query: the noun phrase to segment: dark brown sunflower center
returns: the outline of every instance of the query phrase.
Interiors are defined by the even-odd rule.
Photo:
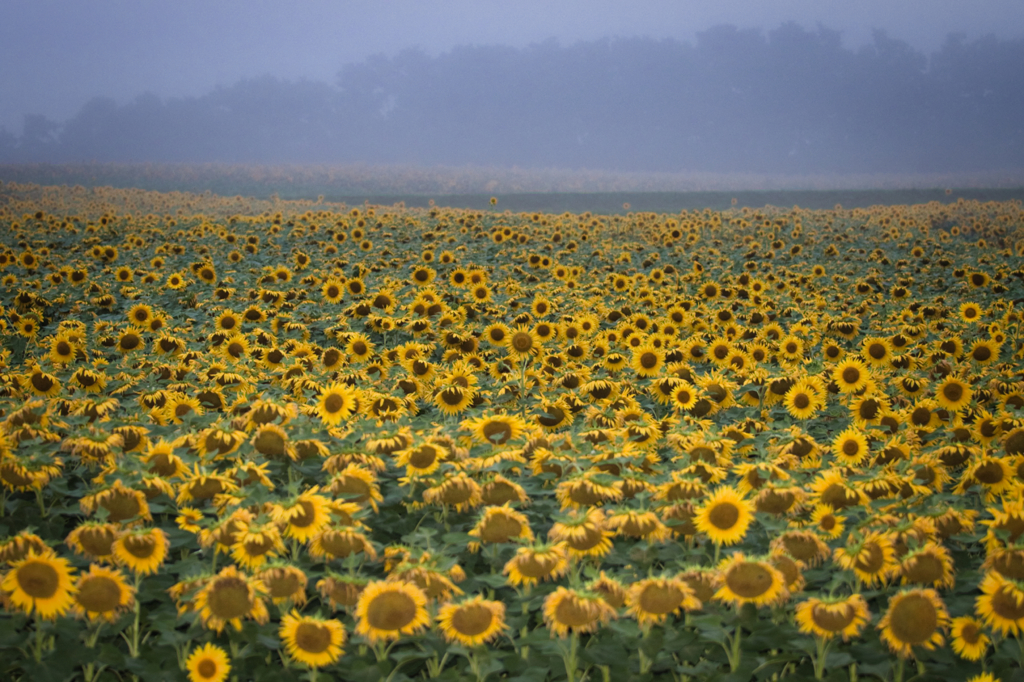
[[[490,421],[485,423],[482,430],[483,434],[488,441],[497,444],[503,444],[509,440],[512,436],[512,429],[510,425],[501,421]]]
[[[60,577],[56,569],[47,562],[36,560],[27,562],[17,569],[16,574],[17,583],[22,591],[33,599],[50,599],[57,591],[60,584]]]
[[[847,604],[842,609],[828,608],[824,605],[816,605],[812,611],[812,619],[816,626],[829,632],[837,632],[841,631],[852,623],[855,617],[856,613],[855,609]]]
[[[846,456],[851,457],[855,455],[859,452],[860,448],[859,443],[853,439],[849,439],[843,442],[842,449],[843,452]]]
[[[200,661],[197,667],[197,671],[200,675],[200,679],[213,679],[218,671],[218,667],[216,662],[208,658],[205,658]]]
[[[207,603],[211,614],[218,619],[226,621],[244,617],[252,609],[252,604],[247,583],[242,578],[225,577],[216,580],[210,585]]]
[[[847,367],[842,371],[841,376],[844,383],[852,385],[858,383],[861,377],[861,373],[859,369],[855,367]]]
[[[483,524],[480,530],[480,537],[482,541],[492,543],[502,543],[519,536],[522,531],[522,524],[516,519],[503,513],[498,513],[488,518]]]
[[[938,613],[935,606],[929,598],[920,594],[910,594],[899,601],[891,610],[889,614],[889,627],[895,639],[902,643],[912,645],[925,643],[930,639],[938,626]]]
[[[740,517],[740,510],[736,505],[730,502],[721,502],[714,505],[707,516],[709,523],[721,530],[728,530],[733,528],[736,524]]]
[[[802,410],[807,408],[811,403],[811,399],[806,393],[800,392],[795,395],[793,399],[793,405],[798,409]]]
[[[345,398],[337,393],[329,393],[324,402],[325,411],[331,414],[336,414],[342,411],[345,405]]]
[[[645,587],[641,593],[638,602],[642,612],[660,615],[671,613],[680,607],[686,595],[678,586],[670,584],[653,583]]]
[[[1018,621],[1024,617],[1024,602],[1021,598],[1020,592],[1009,586],[1004,585],[996,592],[992,596],[991,604],[992,606],[992,611],[1003,619],[1011,621]]]
[[[756,599],[770,590],[774,582],[773,576],[770,570],[764,566],[753,562],[742,562],[728,571],[725,580],[726,584],[732,592],[744,599]]]
[[[465,637],[475,637],[487,631],[493,623],[494,615],[486,605],[480,604],[469,604],[459,608],[452,614],[451,623],[454,630]]]
[[[322,653],[328,649],[332,643],[331,630],[326,626],[316,623],[308,622],[304,622],[299,624],[296,629],[294,637],[297,648],[304,652],[312,654],[318,654]]]
[[[80,584],[78,592],[75,597],[79,605],[86,611],[96,613],[104,613],[114,610],[120,605],[122,592],[116,581],[106,576],[90,576]]]
[[[944,386],[942,390],[943,396],[949,401],[954,403],[959,401],[964,395],[964,387],[958,383],[949,383]]]
[[[148,536],[130,536],[124,539],[123,545],[126,551],[138,559],[145,559],[150,557],[156,552],[157,546],[157,542],[156,538]]]
[[[388,591],[380,594],[373,598],[368,605],[366,618],[369,625],[376,630],[389,631],[395,631],[407,626],[415,619],[417,610],[415,600],[405,593]]]
[[[511,339],[511,344],[514,350],[520,353],[525,353],[531,350],[533,346],[533,338],[528,332],[516,332]]]

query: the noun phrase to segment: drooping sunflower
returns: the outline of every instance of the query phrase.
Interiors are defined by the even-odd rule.
[[[257,574],[258,579],[263,582],[273,603],[277,605],[288,604],[303,605],[307,600],[306,589],[308,582],[307,576],[302,569],[289,565],[272,565]]]
[[[430,615],[426,609],[427,595],[415,584],[399,581],[373,581],[362,591],[356,607],[355,616],[357,622],[355,631],[368,639],[371,644],[397,639],[403,634],[412,634],[429,625]]]
[[[165,532],[159,528],[153,528],[129,530],[120,535],[113,544],[112,549],[114,557],[119,564],[123,565],[138,575],[145,575],[156,573],[166,558],[170,543]]]
[[[693,611],[701,609],[702,605],[687,582],[679,578],[653,577],[640,580],[630,585],[626,595],[627,612],[636,619],[642,629],[664,622],[669,615],[677,614],[684,610]]]
[[[708,497],[697,511],[694,521],[698,530],[708,536],[711,541],[717,544],[732,545],[741,541],[746,534],[753,516],[753,506],[734,489],[728,486],[720,486]]]
[[[553,541],[563,543],[570,556],[580,558],[589,556],[602,557],[611,551],[613,533],[605,527],[605,515],[598,507],[587,507],[583,509],[574,509],[565,517],[556,520],[549,532],[549,538]]]
[[[905,590],[896,595],[890,597],[887,611],[877,626],[881,631],[881,637],[893,652],[903,658],[911,657],[914,645],[930,650],[944,643],[943,631],[948,626],[950,619],[945,606],[935,589],[921,589]]]
[[[11,563],[11,568],[2,579],[0,586],[13,606],[27,614],[34,613],[44,619],[53,620],[62,615],[74,606],[74,597],[77,592],[77,588],[72,581],[74,569],[68,560],[58,556],[51,549],[40,553],[30,550],[24,558]]]
[[[209,641],[204,645],[193,650],[185,663],[189,676],[189,682],[226,682],[231,669],[230,660],[228,654],[225,650]]]
[[[593,632],[616,617],[616,611],[599,593],[582,591],[561,586],[545,598],[543,606],[544,620],[551,633],[561,638],[566,638],[571,633],[584,633]]]
[[[505,604],[499,601],[487,600],[479,595],[457,603],[446,603],[439,609],[437,620],[443,634],[448,642],[470,647],[478,646],[493,640],[507,627],[505,621]]]
[[[469,535],[478,539],[469,543],[469,551],[477,551],[481,544],[502,543],[517,541],[533,542],[534,538],[527,517],[514,509],[507,503],[501,506],[490,506],[486,508],[475,526],[469,531]]]
[[[88,572],[80,575],[76,586],[77,592],[74,596],[75,605],[71,609],[76,615],[94,620],[101,619],[111,622],[116,621],[124,611],[130,608],[134,600],[135,588],[127,583],[119,570],[104,567],[93,564]]]
[[[283,617],[277,634],[283,642],[291,659],[314,669],[329,665],[337,661],[344,653],[342,649],[346,638],[343,625],[337,619],[327,619],[306,615],[301,615],[294,609]]]
[[[855,594],[850,596],[823,599],[817,598],[810,598],[797,605],[795,615],[798,627],[802,632],[828,639],[840,634],[845,642],[851,638],[858,636],[871,617],[867,603],[861,594]]]
[[[508,576],[508,581],[514,588],[522,585],[529,586],[535,585],[540,581],[553,580],[565,574],[569,567],[568,557],[564,548],[559,544],[552,545],[537,545],[518,548],[515,556],[506,563],[503,569],[503,573]]]
[[[733,604],[738,606],[749,603],[758,606],[773,605],[786,600],[789,596],[784,575],[769,562],[746,557],[742,552],[737,552],[724,561],[717,567],[722,580],[721,586],[714,596],[715,600]]]

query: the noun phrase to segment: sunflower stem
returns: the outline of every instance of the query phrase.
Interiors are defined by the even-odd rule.
[[[901,655],[898,659],[895,671],[894,678],[894,682],[903,682],[904,672],[904,668],[905,660]]]
[[[568,682],[575,682],[578,664],[577,661],[578,639],[578,634],[574,632],[570,634],[570,641],[568,649],[561,647],[563,656],[563,661],[566,671]]]
[[[814,662],[814,672],[816,681],[824,679],[824,674],[826,670],[826,666],[828,653],[832,640],[821,637],[817,637],[817,650]]]
[[[34,490],[37,503],[38,504],[41,516],[45,518],[47,515],[46,509],[42,494],[41,488],[37,487],[34,487]]]
[[[42,619],[37,609],[36,608],[35,617],[35,647],[34,656],[37,663],[41,662],[43,646],[43,624]]]

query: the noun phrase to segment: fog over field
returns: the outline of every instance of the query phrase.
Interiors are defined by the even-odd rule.
[[[89,162],[367,165],[375,167],[532,169],[623,174],[707,174],[785,178],[850,177],[845,186],[864,186],[864,176],[904,177],[917,187],[938,176],[962,185],[1017,185],[1024,159],[1024,5],[1003,0],[977,4],[916,0],[898,3],[776,2],[477,2],[301,3],[223,1],[67,3],[11,0],[0,11],[0,164]]]

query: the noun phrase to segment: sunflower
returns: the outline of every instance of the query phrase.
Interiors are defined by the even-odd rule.
[[[861,362],[854,358],[847,358],[836,365],[832,372],[833,380],[841,393],[852,393],[858,391],[866,386],[870,378],[870,373],[867,367]]]
[[[972,396],[972,390],[968,384],[954,376],[950,375],[936,387],[936,399],[939,405],[944,408],[950,410],[959,411],[966,407],[970,403]]]
[[[159,528],[150,528],[125,531],[113,544],[112,549],[115,560],[138,575],[145,575],[156,573],[166,558],[170,543],[164,531]]]
[[[469,531],[469,535],[479,539],[469,543],[469,551],[477,551],[482,543],[505,543],[515,541],[523,541],[532,543],[534,539],[527,517],[520,512],[513,510],[507,502],[504,506],[490,506],[486,508],[475,526]]]
[[[375,474],[370,465],[366,465],[355,462],[350,462],[340,469],[336,469],[332,466],[327,466],[328,459],[323,466],[325,470],[334,472],[327,489],[336,497],[344,497],[347,502],[359,505],[368,504],[376,512],[378,508],[378,503],[383,500]]]
[[[881,637],[893,652],[903,658],[911,657],[913,646],[922,646],[926,649],[931,650],[945,642],[942,632],[949,625],[949,616],[944,604],[934,589],[923,589],[905,590],[896,595],[890,597],[887,611],[877,626],[881,631]]]
[[[300,542],[308,542],[330,522],[330,503],[327,498],[319,494],[319,486],[313,487],[296,496],[289,503],[272,505],[271,516],[274,522],[282,525],[286,536]]]
[[[624,536],[634,539],[643,539],[649,542],[663,542],[669,539],[672,534],[671,529],[663,523],[654,511],[643,511],[628,509],[617,511],[608,517],[605,526],[619,536]]]
[[[543,606],[544,621],[552,634],[562,638],[568,637],[570,633],[587,633],[596,631],[616,616],[615,608],[611,606],[600,593],[570,589],[560,586],[545,598]]]
[[[698,530],[708,536],[711,541],[717,544],[732,545],[742,541],[753,518],[753,507],[733,488],[726,486],[720,486],[708,497],[697,511],[694,521]]]
[[[814,388],[812,383],[805,381],[799,381],[786,392],[783,402],[790,415],[796,419],[807,419],[814,416],[816,412],[824,406],[824,398]]]
[[[605,515],[598,507],[588,507],[584,510],[578,509],[574,510],[566,517],[556,520],[549,532],[549,537],[552,541],[562,543],[572,558],[581,558],[589,556],[600,557],[607,555],[613,547],[611,539],[614,534],[605,527]]]
[[[845,529],[845,518],[837,514],[830,505],[816,504],[811,515],[811,524],[817,530],[830,539],[836,538],[842,535]]]
[[[65,541],[68,546],[74,550],[76,554],[80,554],[97,561],[111,561],[113,557],[113,545],[118,536],[119,526],[113,523],[102,523],[94,521],[85,521],[77,526],[67,537]]]
[[[290,604],[302,605],[307,602],[306,588],[308,583],[306,574],[302,569],[289,565],[275,565],[261,571],[257,577],[265,586],[272,601],[275,605]]]
[[[795,616],[799,631],[828,639],[840,634],[845,642],[858,635],[871,618],[867,603],[859,593],[847,597],[826,599],[810,598],[797,605]]]
[[[658,375],[664,367],[665,363],[663,351],[649,344],[645,344],[633,349],[631,363],[632,367],[640,377],[647,378],[654,377]]]
[[[342,647],[346,638],[343,625],[337,619],[324,619],[312,616],[303,616],[294,610],[282,617],[278,635],[283,642],[291,659],[314,669],[329,665],[337,661],[343,653]]]
[[[31,549],[24,558],[10,562],[11,568],[0,582],[0,588],[13,606],[27,614],[34,613],[44,619],[53,620],[67,612],[75,603],[74,598],[78,590],[72,582],[73,568],[68,560],[58,556],[51,550],[47,549],[40,554]]]
[[[50,343],[49,359],[56,365],[66,365],[74,361],[78,353],[79,348],[78,344],[65,334],[61,334],[54,337]]]
[[[982,594],[976,598],[976,613],[988,627],[1006,637],[1012,633],[1014,637],[1019,637],[1024,628],[1024,588],[1019,581],[1012,580],[995,571],[987,571],[980,587]]]
[[[721,586],[714,596],[716,600],[740,606],[748,603],[761,606],[778,604],[788,598],[785,576],[769,562],[748,558],[741,552],[737,552],[724,561],[717,567],[722,581]]]
[[[985,654],[991,642],[990,638],[985,633],[983,623],[970,616],[963,616],[952,619],[950,632],[952,648],[963,659],[974,661],[980,660]]]
[[[564,548],[559,544],[552,545],[537,545],[518,548],[516,555],[506,563],[502,573],[508,576],[508,581],[513,587],[534,585],[543,580],[553,580],[565,574],[569,567],[568,557]]]
[[[439,609],[437,620],[443,634],[449,643],[472,647],[479,646],[495,639],[507,627],[505,621],[505,603],[498,601],[485,600],[482,596],[476,596],[458,603],[446,603]]]
[[[428,504],[434,504],[453,507],[460,512],[479,506],[482,502],[481,489],[478,483],[463,472],[452,475],[448,474],[443,481],[424,490],[422,496],[424,502]]]
[[[867,439],[864,433],[851,426],[837,435],[832,444],[833,451],[837,461],[846,466],[856,466],[868,457],[869,453]]]
[[[378,642],[398,639],[401,634],[412,634],[429,625],[430,616],[426,609],[427,595],[415,584],[399,581],[373,581],[367,585],[360,595],[354,614],[357,622],[355,632],[365,637],[372,645]]]
[[[892,358],[892,345],[888,338],[880,337],[870,337],[864,340],[861,350],[861,356],[871,367],[880,368],[887,366]]]
[[[473,391],[456,385],[452,385],[444,388],[436,392],[434,396],[434,403],[440,412],[446,415],[455,415],[465,411],[472,405],[475,395]]]
[[[694,591],[687,582],[679,578],[656,578],[652,577],[634,582],[629,588],[626,594],[626,604],[628,613],[636,619],[641,628],[647,629],[650,625],[663,623],[669,615],[677,614],[684,610],[693,611],[701,609],[702,605],[695,595]]]
[[[534,331],[524,326],[519,326],[514,330],[510,330],[505,343],[505,348],[508,354],[514,358],[525,359],[539,354],[541,350],[541,340]]]
[[[209,641],[204,645],[193,650],[185,662],[185,666],[189,675],[189,682],[226,682],[231,669],[230,660],[227,651]]]
[[[872,530],[865,537],[858,538],[851,534],[846,547],[838,548],[835,553],[835,560],[844,570],[853,570],[857,577],[869,586],[884,583],[890,575],[898,571],[898,566],[895,561],[895,550],[890,536]]]
[[[343,526],[339,527],[327,526],[313,537],[309,544],[309,556],[316,560],[332,560],[336,558],[344,558],[354,554],[364,554],[371,559],[376,559],[376,551],[364,533],[354,528]]]
[[[400,467],[404,466],[406,470],[406,476],[410,478],[429,475],[438,469],[441,463],[447,457],[447,452],[438,445],[431,443],[426,443],[396,452],[395,464]]]
[[[92,564],[88,573],[81,574],[76,585],[77,592],[74,596],[75,603],[71,610],[79,617],[87,617],[91,620],[103,619],[109,622],[115,622],[121,614],[133,605],[136,589],[127,583],[119,570],[107,568]]]
[[[230,566],[223,569],[215,576],[207,581],[194,597],[193,608],[199,613],[205,627],[220,633],[226,625],[230,624],[238,631],[242,630],[241,622],[243,618],[251,618],[262,624],[268,621],[269,615],[264,602],[267,592],[262,582],[238,571],[236,567]]]
[[[671,395],[671,405],[677,410],[689,410],[694,407],[701,396],[696,388],[690,382],[683,381],[675,387]]]
[[[484,416],[462,422],[461,428],[471,432],[476,442],[487,445],[504,445],[510,441],[518,439],[524,432],[526,428],[525,422],[517,416],[502,413],[491,416]]]
[[[999,343],[989,339],[978,339],[972,345],[967,354],[970,359],[980,366],[987,366],[998,360],[1001,347]]]
[[[356,606],[362,593],[368,584],[366,579],[355,576],[333,576],[329,575],[319,581],[316,586],[322,597],[327,600],[332,609],[345,608],[351,608]]]
[[[329,426],[337,426],[344,420],[351,416],[357,404],[356,390],[344,383],[335,383],[326,387],[321,391],[315,411],[322,421]]]
[[[278,525],[271,523],[257,525],[245,525],[244,529],[237,533],[234,538],[235,542],[231,548],[231,554],[234,561],[247,570],[254,571],[258,569],[267,561],[277,556],[285,550]]]

